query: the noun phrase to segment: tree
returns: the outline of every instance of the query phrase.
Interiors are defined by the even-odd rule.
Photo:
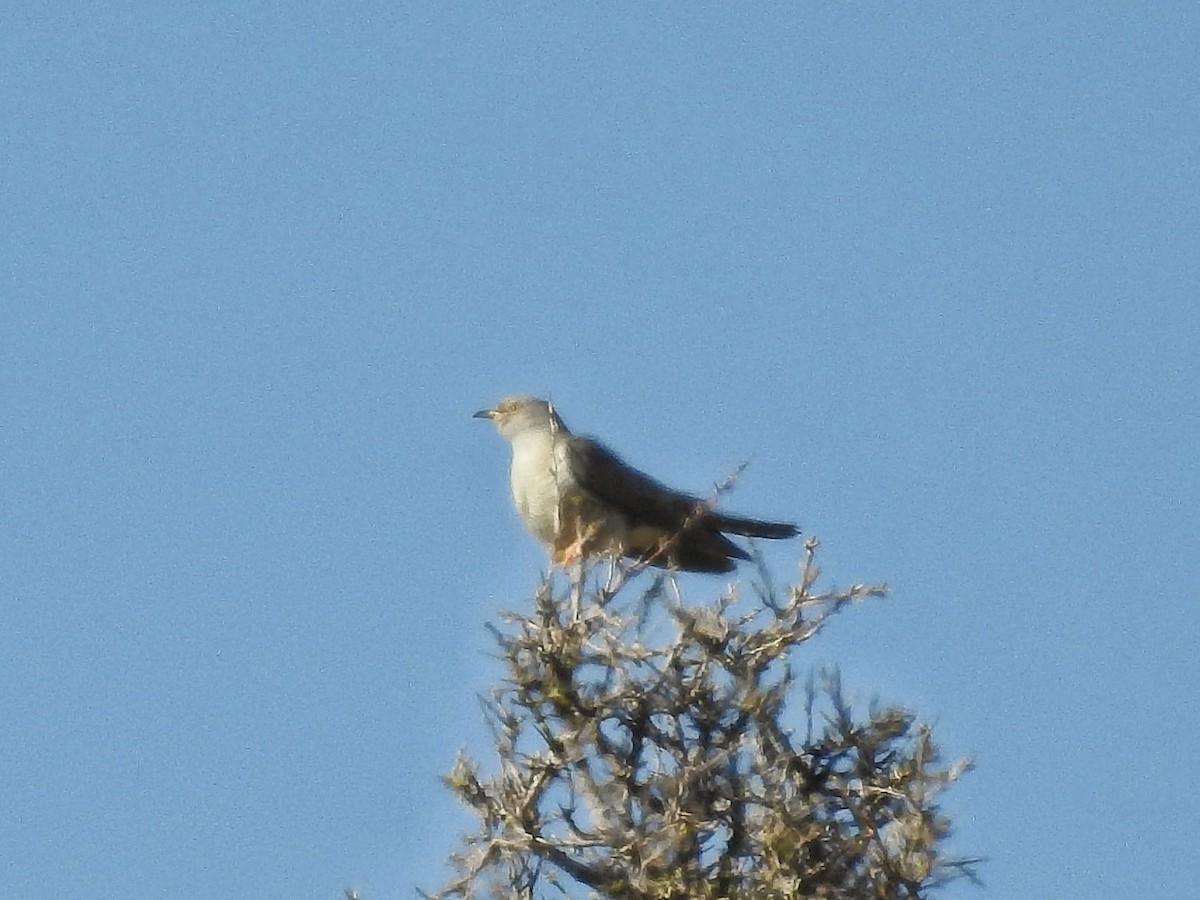
[[[445,781],[480,820],[453,861],[458,876],[436,896],[518,898],[589,896],[605,898],[917,898],[958,877],[974,878],[974,860],[950,858],[942,848],[951,826],[935,801],[942,790],[969,768],[969,763],[942,764],[928,727],[903,708],[874,705],[861,720],[849,707],[836,672],[812,673],[807,680],[802,737],[787,728],[786,703],[796,687],[791,652],[819,632],[831,616],[854,602],[886,594],[886,586],[855,585],[844,590],[816,591],[815,541],[808,541],[800,581],[779,596],[761,565],[752,605],[733,587],[712,604],[684,604],[674,577],[659,573],[641,593],[631,583],[644,569],[596,565],[541,583],[530,615],[507,612],[494,630],[506,676],[483,705],[495,739],[499,770],[485,778],[478,763],[462,754]]]

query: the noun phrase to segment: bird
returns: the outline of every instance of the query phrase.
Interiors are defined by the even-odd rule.
[[[726,535],[785,540],[800,534],[797,525],[726,514],[698,497],[671,488],[628,464],[600,441],[571,433],[550,402],[533,396],[509,396],[490,408],[476,411],[473,417],[489,419],[512,447],[510,483],[514,505],[527,528],[548,549],[553,563],[566,564],[606,555],[633,559],[658,567],[704,573],[732,572],[738,561],[751,559],[747,551]]]

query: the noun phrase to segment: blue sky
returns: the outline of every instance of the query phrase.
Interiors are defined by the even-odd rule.
[[[850,691],[908,705],[933,722],[947,756],[974,755],[979,768],[946,798],[960,852],[986,856],[987,896],[1182,897],[1193,888],[1194,799],[1186,753],[1197,744],[1200,343],[1200,148],[1195,4],[1052,4],[540,5],[533,4],[29,3],[0,14],[0,387],[5,398],[0,426],[0,718],[0,895],[34,897],[335,898],[349,885],[378,900],[438,886],[467,818],[438,780],[460,747],[487,749],[476,697],[496,674],[484,625],[499,607],[524,607],[546,559],[508,507],[505,445],[470,413],[510,392],[549,394],[571,427],[602,435],[629,460],[679,486],[700,492],[750,458],[731,507],[797,521],[821,538],[828,581],[888,580],[895,596],[843,614],[801,662],[839,664]],[[769,549],[781,581],[801,554],[796,545]]]

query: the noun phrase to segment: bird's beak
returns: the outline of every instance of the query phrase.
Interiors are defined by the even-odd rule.
[[[473,418],[480,418],[493,419],[496,414],[496,410],[492,409],[482,409],[473,414]]]

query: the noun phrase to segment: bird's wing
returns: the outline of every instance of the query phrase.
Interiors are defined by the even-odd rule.
[[[672,533],[679,530],[703,503],[698,498],[671,489],[622,461],[618,456],[602,444],[590,438],[573,435],[566,437],[572,473],[579,486],[590,494],[628,516],[634,524],[654,526]]]
[[[691,519],[709,529],[755,537],[777,539],[794,537],[800,532],[795,525],[732,515],[718,511],[698,497],[672,489],[626,463],[600,442],[586,437],[568,435],[567,439],[571,470],[581,487],[601,500],[644,523],[676,531]]]

